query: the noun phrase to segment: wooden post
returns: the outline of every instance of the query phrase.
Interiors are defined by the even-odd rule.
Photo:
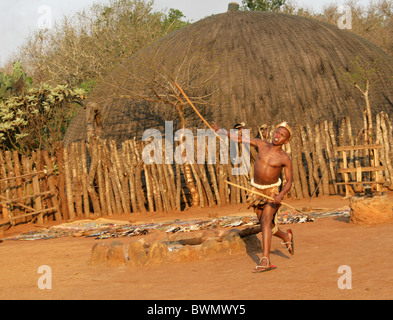
[[[134,167],[133,156],[130,154],[134,151],[131,147],[131,141],[129,140],[123,144],[123,148],[125,151],[125,168],[127,172],[127,174],[129,186],[130,197],[132,212],[138,212],[138,206],[136,198],[135,182],[135,178]]]
[[[30,176],[26,176],[24,185],[25,195],[26,196],[35,194],[34,193],[33,187],[32,176],[30,175],[32,172],[32,165],[30,159],[24,156],[22,156],[22,163],[23,171],[24,175],[28,175]],[[32,198],[24,200],[24,204],[25,204],[30,207],[33,207],[34,205]],[[28,217],[26,217],[26,221],[30,221]]]
[[[316,145],[315,140],[314,138],[316,134],[313,132],[309,124],[307,124],[307,131],[309,140],[310,150],[311,154],[312,152],[313,172],[313,176],[316,183],[316,187],[319,191],[319,195],[323,195],[323,189],[321,186],[321,179],[319,176],[319,171],[320,167],[316,150]]]
[[[325,132],[324,137],[325,135],[326,154],[328,158],[328,164],[330,180],[329,186],[330,188],[330,194],[337,194],[336,178],[334,166],[334,164],[333,143],[331,141],[329,131],[329,126],[328,121],[324,121],[324,130]]]
[[[38,174],[37,174],[32,177],[33,182],[33,189],[35,194],[41,194],[39,181]],[[43,209],[42,206],[41,196],[37,196],[34,200],[34,206],[36,210],[36,211],[40,211]],[[40,224],[44,224],[43,213],[40,213],[37,217],[37,222]],[[37,172],[37,170],[33,168],[33,172]]]
[[[338,154],[335,149],[336,149],[337,145],[336,137],[334,132],[333,123],[334,122],[329,122],[328,127],[329,134],[330,136],[330,140],[332,145],[332,149],[334,160],[334,167],[337,168],[338,168],[339,165],[338,160]],[[340,193],[339,192],[339,189],[337,185],[335,187],[336,194]],[[335,174],[335,183],[337,183],[337,177]]]
[[[83,202],[84,214],[87,219],[91,218],[90,217],[90,206],[88,190],[88,176],[87,163],[86,146],[86,142],[84,139],[81,144],[81,157],[82,173],[81,180],[82,184]]]
[[[382,134],[382,144],[384,152],[385,157],[383,157],[384,159],[387,175],[390,179],[390,186],[388,187],[392,188],[393,186],[393,180],[392,182],[393,176],[393,168],[391,159],[389,155],[389,150],[390,146],[389,142],[388,131],[385,119],[382,115],[381,118],[380,124],[381,122]],[[380,159],[376,159],[376,165],[378,160]]]
[[[66,195],[65,185],[66,185],[65,181],[64,164],[64,149],[62,145],[59,145],[56,149],[56,157],[58,165],[59,170],[58,179],[58,186],[60,202],[60,208],[62,216],[64,220],[69,220],[70,216],[69,216],[67,200]]]
[[[132,140],[130,145],[131,145],[133,151],[134,163],[136,164],[135,171],[135,186],[138,205],[140,212],[145,213],[147,212],[145,205],[145,201],[141,182],[141,175],[143,162],[141,158],[141,156],[138,149],[137,148],[136,141]]]
[[[299,168],[300,164],[298,160],[298,154],[297,152],[293,152],[291,158],[292,158],[293,168],[293,184],[295,192],[294,196],[298,199],[299,199],[303,196],[302,191],[302,189],[300,181]],[[295,137],[295,139],[290,142],[292,144],[298,144]],[[291,150],[293,149],[291,146]]]
[[[295,151],[297,155],[299,169],[299,173],[301,185],[302,195],[303,198],[308,198],[309,196],[309,190],[308,186],[307,175],[303,162],[303,148],[304,150],[301,140],[301,134],[300,129],[298,126],[295,132],[296,132],[296,138],[297,148],[295,148]]]
[[[125,214],[129,214],[131,211],[129,204],[126,197],[121,183],[122,177],[122,170],[119,158],[115,141],[111,140],[113,141],[110,141],[110,145],[111,153],[113,157],[112,167],[113,173],[114,182],[115,182],[118,192],[120,200],[122,210]]]
[[[17,177],[21,176],[21,169],[20,164],[18,151],[14,150],[13,153],[14,168],[16,179],[16,194],[18,198],[21,198],[23,196],[22,183],[22,179]],[[24,218],[21,220],[25,222],[27,221],[26,218]]]
[[[105,156],[101,148],[101,154],[103,169],[104,178],[105,192],[105,199],[106,207],[102,210],[106,209],[109,216],[112,216],[115,210],[115,202],[110,180],[109,171]]]
[[[323,195],[329,195],[329,181],[327,167],[322,151],[321,138],[320,127],[317,123],[315,126],[315,146],[319,164],[321,170],[321,174]]]
[[[181,211],[181,195],[184,190],[183,191],[181,180],[181,172],[180,165],[177,163],[175,163],[176,173],[176,207],[178,211]],[[187,202],[186,205],[187,207]]]
[[[145,175],[146,189],[147,193],[148,209],[149,212],[154,212],[154,203],[152,187],[152,183],[149,170],[146,164],[144,162],[143,166],[143,170]]]
[[[155,162],[154,163],[150,165],[152,180],[153,191],[153,195],[155,200],[156,208],[157,211],[164,211],[163,203],[161,197],[161,195],[159,187],[158,173]]]
[[[0,150],[0,176],[2,179],[6,179],[7,177],[3,154]],[[8,187],[9,182],[7,181],[5,181],[1,183],[1,189],[5,194],[6,199],[9,200],[10,196],[9,195],[9,185]],[[9,211],[8,205],[4,205],[3,204],[2,209],[3,218],[7,220],[8,219],[9,219]]]
[[[198,192],[200,201],[199,202],[201,208],[204,208],[205,206],[205,199],[204,195],[201,181],[195,164],[191,164],[190,162],[190,166],[194,177]]]
[[[200,174],[203,187],[204,187],[208,202],[208,206],[211,207],[215,206],[214,205],[214,198],[208,179],[206,173],[206,168],[204,164],[196,164],[196,168],[198,168]]]
[[[81,178],[82,174],[81,170],[79,152],[79,143],[74,143],[70,146],[69,151],[72,155],[72,157],[69,157],[70,166],[72,174],[72,180],[74,193],[73,194],[75,204],[76,214],[79,218],[83,216],[82,199],[82,185]]]
[[[351,196],[350,189],[349,189],[347,184],[349,181],[348,173],[345,172],[344,175],[344,181],[346,184],[346,198],[349,198]],[[346,169],[348,168],[347,159],[347,152],[345,151],[343,151],[343,168]]]
[[[129,181],[128,171],[126,167],[126,160],[127,154],[126,156],[125,151],[122,147],[120,152],[118,152],[119,159],[118,170],[120,170],[120,175],[119,177],[121,185],[123,189],[123,192],[125,201],[125,205],[127,209],[127,212],[130,213],[132,212],[132,209],[130,197],[130,189],[128,181]]]
[[[58,195],[58,191],[57,193],[56,188],[55,174],[53,171],[49,173],[48,178],[48,182],[49,190],[51,191],[52,195],[52,206],[56,208],[55,217],[56,221],[58,222],[62,220],[59,203],[57,195]],[[53,168],[53,164],[50,159],[47,150],[43,150],[42,152],[43,158],[48,170],[52,170]]]
[[[99,158],[98,151],[98,146],[99,140],[94,138],[93,138],[89,140],[89,146],[88,148],[91,160],[90,170],[88,176],[87,182],[87,186],[91,201],[92,201],[94,215],[101,216],[101,209],[100,204],[97,193],[96,194],[94,183],[98,167],[98,162]]]
[[[8,175],[8,178],[14,178],[15,176],[12,160],[11,152],[6,150],[5,155],[6,167]],[[9,190],[10,190],[9,194],[11,198],[15,198],[17,197],[16,190],[16,183],[15,179],[11,179],[10,181],[9,179]],[[16,207],[12,208],[12,212],[8,212],[10,213],[14,216],[18,216],[21,215],[20,209]],[[15,220],[14,220],[15,223],[20,222]]]
[[[114,212],[117,214],[122,214],[123,208],[122,210],[122,206],[120,194],[119,187],[117,183],[117,174],[115,170],[113,161],[112,160],[108,149],[106,145],[103,145],[103,149],[105,153],[105,156],[107,163],[111,187],[113,191],[115,203]]]
[[[167,186],[164,180],[163,174],[162,171],[162,165],[160,164],[153,164],[156,166],[158,174],[159,185],[160,193],[161,191],[161,196],[163,200],[164,209],[167,213],[170,209],[170,202],[168,194]]]
[[[222,199],[225,199],[225,204],[230,204],[230,198],[229,189],[227,184],[225,184],[225,181],[227,181],[228,176],[225,164],[220,164],[220,163],[217,165],[218,167],[220,179],[219,181],[220,187],[220,192],[222,192]]]
[[[220,206],[221,206],[222,202],[221,201],[221,197],[219,191],[219,189],[217,183],[217,179],[213,164],[207,164],[207,166],[210,178],[213,188],[216,200],[217,205]]]
[[[72,181],[69,160],[68,152],[67,148],[63,148],[64,156],[64,170],[65,176],[66,192],[67,198],[68,210],[69,216],[71,221],[75,220],[75,214],[73,198]]]
[[[312,198],[315,194],[316,189],[315,186],[314,177],[313,160],[312,162],[310,147],[308,142],[306,133],[304,127],[300,127],[300,133],[302,141],[304,155],[307,163],[308,173],[309,188]]]
[[[40,172],[44,171],[44,163],[42,153],[42,151],[38,149],[37,154],[36,167],[38,172]],[[37,175],[40,182],[41,181],[40,185],[41,191],[42,192],[48,191],[49,189],[46,174],[41,174]],[[51,197],[50,195],[46,195],[41,199],[42,205],[42,209],[46,209],[54,207],[52,205]],[[47,223],[49,217],[45,216],[44,217],[44,222]]]
[[[175,210],[176,208],[176,204],[175,197],[176,193],[175,189],[175,185],[173,177],[170,172],[171,164],[167,164],[165,163],[163,164],[162,165],[162,169],[165,182],[167,186],[168,192],[168,197],[171,210]]]

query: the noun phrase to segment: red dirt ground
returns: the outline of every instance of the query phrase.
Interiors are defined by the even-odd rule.
[[[322,299],[352,300],[357,299],[393,299],[393,245],[392,224],[361,226],[349,223],[349,219],[333,217],[316,220],[311,223],[282,226],[283,231],[291,227],[295,238],[295,256],[290,256],[277,238],[273,239],[271,254],[272,262],[278,266],[277,270],[253,275],[252,270],[261,256],[260,252],[244,252],[232,255],[218,255],[187,263],[168,263],[136,269],[126,266],[115,268],[88,266],[92,246],[98,241],[110,243],[114,240],[95,240],[91,238],[65,238],[27,242],[19,241],[6,241],[0,244],[1,259],[0,264],[0,299],[79,300],[218,300]],[[220,216],[250,214],[243,205],[216,208],[194,209],[181,213],[137,215],[137,222],[154,222],[177,219],[187,219],[206,217],[213,211]],[[337,209],[349,206],[349,201],[338,196],[315,199],[310,202],[306,200],[287,200],[288,203],[300,209],[304,207]],[[37,269],[42,265],[49,265],[52,271],[52,290],[39,290],[37,282],[41,276]],[[338,286],[338,279],[343,275],[338,273],[338,268],[343,265],[349,266],[352,271],[352,290],[341,290]],[[6,232],[6,237],[31,230],[38,230],[35,225],[13,227]],[[110,217],[117,220],[127,220],[136,216]],[[132,242],[131,238],[121,238],[122,243]],[[389,199],[393,200],[393,193],[389,193]]]

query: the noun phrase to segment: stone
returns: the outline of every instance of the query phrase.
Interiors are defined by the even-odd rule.
[[[130,265],[136,267],[142,267],[147,265],[149,261],[147,254],[143,245],[140,241],[135,241],[131,243],[130,242],[128,249],[128,254]]]
[[[230,236],[226,237],[227,238],[223,241],[223,245],[226,249],[229,254],[240,252],[246,249],[246,245],[242,238],[238,235],[240,234],[230,234]]]
[[[198,245],[202,243],[202,237],[204,233],[204,231],[193,231],[195,232],[184,233],[180,233],[174,234],[169,237],[170,240],[173,241],[180,243],[182,245]]]
[[[193,246],[187,245],[180,249],[176,250],[171,253],[171,261],[178,262],[190,262],[198,260],[201,257],[200,252],[200,246]]]
[[[92,265],[102,265],[107,263],[108,259],[108,252],[110,249],[109,245],[101,243],[97,243],[92,247],[90,263]]]
[[[151,246],[149,250],[148,255],[150,262],[153,263],[158,264],[166,261],[167,259],[168,254],[168,250],[167,246],[163,243],[158,241],[155,241]]]
[[[261,226],[259,225],[255,225],[257,226],[254,226],[242,228],[240,232],[239,233],[240,237],[244,238],[245,237],[250,235],[254,235],[260,233],[261,231]]]
[[[354,196],[350,198],[351,217],[350,219],[351,223],[362,225],[382,224],[385,223],[393,222],[393,213],[392,206],[387,197],[386,193],[382,193],[381,195],[374,195],[373,197],[363,196]]]
[[[110,245],[111,248],[113,248],[117,246],[123,247],[124,245],[122,242],[118,241],[112,241]]]
[[[214,229],[208,229],[203,232],[201,239],[201,243],[203,243],[209,240],[215,240],[219,242],[222,242],[224,232],[220,230]]]
[[[111,267],[119,267],[126,264],[126,258],[124,252],[124,245],[118,241],[114,241],[116,242],[111,243],[109,250],[107,254],[108,260],[108,265]]]
[[[201,253],[203,253],[205,255],[216,254],[221,252],[223,248],[218,241],[211,239],[203,243],[201,247]]]
[[[239,236],[239,235],[241,231],[242,230],[235,228],[237,229],[231,229],[225,232],[223,236],[223,241],[228,240],[233,237]]]
[[[168,236],[166,232],[162,231],[156,231],[145,236],[141,239],[139,241],[143,244],[145,248],[149,248],[155,242],[164,242],[168,240]]]

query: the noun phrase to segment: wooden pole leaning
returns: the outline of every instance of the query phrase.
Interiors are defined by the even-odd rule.
[[[220,140],[223,141],[223,140],[215,131],[204,118],[197,109],[194,105],[189,98],[182,89],[177,83],[178,82],[174,81],[174,84],[179,91],[184,97],[186,100],[197,114],[208,127],[210,129],[211,129]]]

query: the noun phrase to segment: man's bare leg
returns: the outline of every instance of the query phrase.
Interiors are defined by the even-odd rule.
[[[257,208],[257,215],[260,222],[262,233],[262,240],[263,254],[262,256],[267,258],[270,263],[270,253],[271,247],[272,231],[274,224],[272,223],[274,215],[275,215],[280,207],[271,203],[267,203],[262,210]],[[283,232],[279,229],[273,236],[280,238],[284,243],[291,242],[292,238],[291,234]],[[264,259],[260,261],[260,266],[268,266],[268,260]]]
[[[264,259],[260,261],[260,266],[267,266],[270,261],[270,254],[272,234],[272,223],[274,215],[277,211],[278,207],[270,203],[267,203],[262,210],[258,209],[257,214],[258,214],[258,218],[260,222],[262,233],[262,243],[263,255],[261,255],[269,260]]]

